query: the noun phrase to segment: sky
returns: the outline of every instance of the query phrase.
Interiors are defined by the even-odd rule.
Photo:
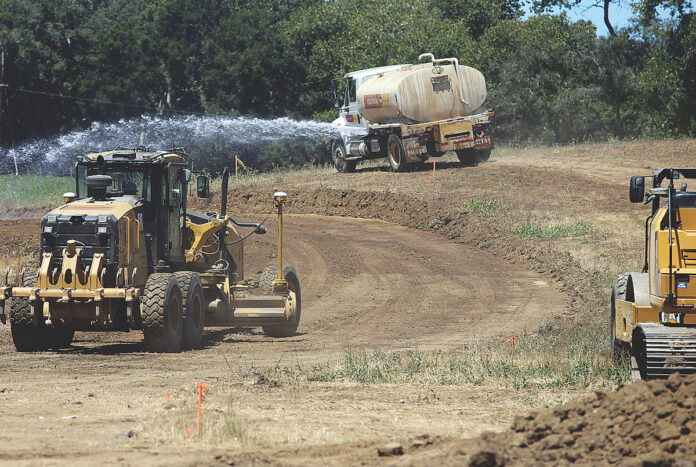
[[[565,10],[572,21],[585,20],[591,21],[597,28],[598,35],[604,36],[608,36],[608,31],[604,23],[602,3],[597,0],[583,0],[580,5],[571,9]],[[623,1],[618,2],[614,1],[610,5],[610,10],[609,15],[610,21],[615,30],[620,29],[630,24],[630,20],[634,15],[632,8],[629,2]],[[668,18],[669,16],[666,12],[658,10],[661,18]],[[559,12],[562,10],[558,9],[553,12]]]

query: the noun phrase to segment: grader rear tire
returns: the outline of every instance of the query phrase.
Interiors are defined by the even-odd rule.
[[[45,332],[48,347],[55,349],[62,349],[70,347],[74,338],[75,329],[65,328],[45,328],[41,331]]]
[[[151,352],[179,352],[181,348],[184,327],[183,318],[183,298],[176,277],[169,273],[154,273],[147,280],[141,306],[143,325],[144,340],[147,350]]]
[[[490,159],[491,151],[493,151],[489,148],[485,149],[480,149],[476,150],[476,158],[477,162],[485,162],[489,160]]]
[[[285,267],[283,271],[285,278],[288,283],[289,290],[295,293],[296,309],[295,320],[287,324],[271,326],[261,326],[266,336],[278,338],[290,337],[296,334],[296,331],[300,321],[301,313],[301,294],[299,280],[296,271],[291,267]]]
[[[20,352],[27,352],[45,350],[47,346],[46,336],[42,328],[34,325],[32,321],[32,306],[27,298],[14,297],[11,304],[10,315],[11,334],[16,350]],[[25,287],[32,287],[35,283],[33,278],[25,277],[22,284]]]
[[[178,282],[181,292],[183,300],[184,320],[183,339],[182,346],[185,349],[200,349],[205,320],[204,293],[200,277],[197,273],[190,271],[181,271],[174,274]]]

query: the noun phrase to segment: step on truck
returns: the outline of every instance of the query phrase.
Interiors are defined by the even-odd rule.
[[[457,58],[435,59],[431,53],[420,55],[419,60],[430,59],[426,63],[385,66],[352,72],[331,81],[335,107],[339,108],[339,117],[332,122],[334,129],[330,143],[333,164],[339,172],[353,172],[360,160],[388,157],[392,171],[401,172],[410,164],[425,162],[429,157],[439,157],[453,150],[462,164],[473,165],[488,160],[493,146],[490,131],[491,110],[482,110],[487,95],[485,79],[481,72],[473,68],[460,65]],[[342,99],[339,91],[342,87]]]

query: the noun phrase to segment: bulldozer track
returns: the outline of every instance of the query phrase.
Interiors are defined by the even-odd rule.
[[[696,328],[670,327],[655,323],[644,323],[640,326],[644,334],[644,339],[642,343],[644,350],[638,350],[640,356],[636,359],[638,366],[648,379],[665,378],[674,373],[687,374],[696,373]]]

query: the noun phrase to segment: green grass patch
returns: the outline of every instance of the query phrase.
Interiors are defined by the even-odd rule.
[[[463,212],[476,214],[485,217],[490,217],[497,216],[502,210],[506,208],[506,204],[502,201],[496,199],[490,200],[473,200],[463,203],[457,208]]]
[[[59,177],[32,175],[0,175],[0,206],[10,209],[30,208],[34,207],[53,206],[62,204],[62,197],[63,193],[75,190],[73,177]]]
[[[327,365],[314,368],[307,376],[310,381],[344,381],[364,383],[412,383],[454,385],[471,384],[475,385],[492,384],[514,389],[586,388],[603,387],[614,388],[630,379],[628,361],[616,361],[609,357],[607,339],[598,337],[607,330],[601,325],[595,325],[589,329],[578,325],[571,328],[556,329],[549,326],[541,328],[534,334],[516,336],[514,364],[511,359],[511,345],[503,340],[470,345],[460,351],[434,352],[407,351],[390,353],[356,348],[350,349],[341,361],[334,365]]]
[[[432,229],[433,228],[437,225],[441,225],[445,223],[439,219],[435,219],[431,221],[430,221],[428,225],[428,227]]]
[[[546,240],[553,240],[559,238],[584,236],[592,234],[595,232],[593,228],[581,222],[575,222],[571,224],[557,225],[546,227],[527,225],[515,226],[511,228],[511,233],[520,237],[540,238]]]

